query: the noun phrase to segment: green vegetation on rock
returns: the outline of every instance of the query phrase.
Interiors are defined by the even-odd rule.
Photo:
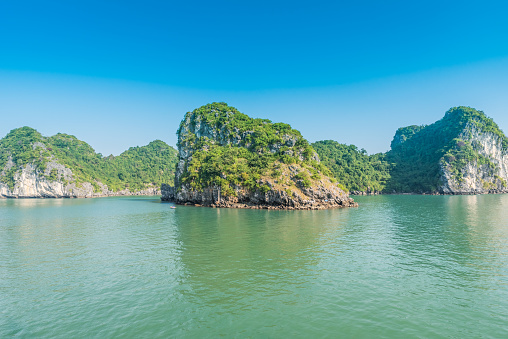
[[[398,129],[391,143],[391,148],[393,149],[395,148],[406,141],[426,127],[426,125],[410,125],[412,126],[403,127]]]
[[[480,166],[486,164],[490,167],[496,167],[492,162],[478,153],[479,145],[475,144],[475,140],[470,134],[473,128],[482,133],[492,133],[499,139],[504,150],[508,150],[508,139],[493,120],[489,118],[481,111],[468,107],[461,106],[449,109],[442,119],[428,126],[412,126],[404,128],[398,130],[392,143],[392,150],[386,154],[386,158],[391,164],[391,178],[388,182],[385,191],[390,192],[404,192],[427,193],[437,192],[442,184],[441,180],[442,174],[441,166],[449,166],[457,180],[461,180],[461,171],[467,163],[476,161]]]
[[[309,188],[314,181],[320,180],[322,175],[327,176],[331,175],[330,170],[320,163],[316,152],[297,130],[292,129],[290,125],[282,123],[274,123],[266,119],[254,119],[223,103],[211,103],[187,113],[183,120],[177,133],[180,156],[189,153],[190,157],[184,156],[186,164],[179,178],[179,185],[187,185],[194,190],[200,191],[207,187],[219,187],[224,195],[235,195],[235,187],[242,187],[252,190],[267,191],[271,188],[265,185],[267,181],[275,182],[284,188],[291,187]],[[290,178],[289,167],[298,173]]]
[[[389,164],[386,162],[384,154],[367,155],[365,150],[359,150],[356,146],[341,144],[335,141],[329,140],[314,142],[312,146],[319,155],[321,162],[329,168],[337,180],[345,186],[349,191],[356,192],[382,192],[386,183],[390,177],[389,170]]]
[[[58,175],[54,168],[46,174],[46,165],[51,162],[63,165],[72,171],[72,182],[78,184],[89,182],[98,190],[98,182],[108,185],[109,190],[116,191],[127,189],[133,192],[145,189],[149,187],[159,187],[163,183],[172,183],[174,179],[174,170],[177,159],[177,151],[160,140],[156,140],[143,147],[133,147],[116,157],[112,156],[104,157],[85,142],[79,140],[74,136],[60,133],[50,137],[44,137],[34,129],[29,127],[23,127],[11,131],[7,136],[0,140],[0,182],[6,183],[12,190],[14,186],[14,174],[28,164],[33,164],[39,173],[51,181],[59,181],[65,184],[69,183],[66,179]]]
[[[290,154],[289,149],[290,147],[297,151],[293,156],[297,153],[304,154],[306,158],[312,157],[314,151],[307,141],[302,137],[299,131],[292,129],[290,125],[283,123],[273,123],[267,119],[254,119],[240,112],[236,108],[228,106],[225,102],[208,104],[187,113],[181,123],[177,133],[179,140],[178,147],[183,142],[188,143],[196,148],[201,148],[206,139],[196,140],[196,135],[182,130],[187,123],[194,128],[197,126],[206,126],[210,130],[220,131],[220,134],[216,136],[205,136],[210,139],[217,136],[221,144],[233,144],[237,146],[245,147],[252,151],[260,153],[274,152],[269,148],[278,145],[283,145],[279,153]],[[294,140],[294,144],[288,141]]]
[[[505,154],[508,152],[508,139],[495,123],[482,112],[469,107],[460,106],[449,109],[442,119],[431,125],[414,125],[398,129],[391,144],[391,151],[385,154],[367,155],[364,150],[360,150],[354,145],[347,146],[330,140],[317,142],[312,145],[319,155],[323,164],[329,167],[336,178],[352,192],[381,191],[385,193],[436,193],[442,190],[445,171],[451,175],[454,187],[463,182],[466,167],[471,164],[481,172],[483,188],[487,190],[506,187],[506,180],[498,175],[498,167],[493,159],[479,153],[483,148],[478,139],[479,135],[492,135],[497,139]]]

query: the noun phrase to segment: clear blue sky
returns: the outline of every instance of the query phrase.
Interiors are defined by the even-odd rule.
[[[185,112],[212,101],[226,101],[248,115],[289,123],[311,141],[330,139],[364,148],[370,153],[386,151],[396,129],[405,125],[431,123],[442,117],[447,109],[453,106],[464,105],[483,110],[507,132],[508,125],[508,3],[501,1],[319,1],[309,2],[287,1],[50,1],[18,1],[0,2],[0,136],[17,127],[28,125],[47,135],[66,132],[90,143],[98,152],[118,154],[130,146],[143,145],[158,138],[175,146],[177,127]]]

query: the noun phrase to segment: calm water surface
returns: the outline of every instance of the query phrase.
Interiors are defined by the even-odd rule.
[[[284,337],[419,338],[508,338],[508,195],[483,196],[384,196],[356,198],[360,208],[319,211],[280,211],[216,209],[178,206],[177,210],[153,197],[33,200],[0,200],[0,336],[68,338],[91,337],[246,337],[279,338]]]

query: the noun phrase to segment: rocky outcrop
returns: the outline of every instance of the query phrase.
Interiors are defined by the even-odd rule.
[[[199,113],[192,112],[186,115],[180,126],[178,133],[179,137],[178,142],[179,159],[176,167],[175,178],[175,186],[179,185],[178,179],[184,173],[187,161],[191,158],[195,150],[194,143],[195,140],[210,140],[215,144],[223,146],[228,145],[235,147],[240,147],[249,148],[251,145],[251,141],[254,137],[254,131],[241,131],[237,128],[229,129],[227,125],[219,127],[211,125],[202,119]],[[291,156],[296,156],[303,161],[303,154],[293,149],[298,139],[296,135],[287,134],[282,136],[282,143],[269,144],[269,151],[274,154],[280,152],[283,147],[288,148],[281,153]],[[319,163],[319,156],[315,151],[311,158]],[[236,113],[228,111],[227,115],[231,116]]]
[[[251,191],[239,186],[235,187],[235,195],[223,196],[219,187],[208,187],[200,191],[190,189],[185,184],[177,191],[172,187],[167,186],[162,188],[162,201],[172,201],[180,204],[200,206],[235,208],[266,209],[283,209],[296,210],[321,209],[341,207],[357,207],[358,205],[341,190],[333,186],[327,188],[323,186],[313,187],[307,189],[302,187],[300,194],[295,194],[294,191],[275,188],[263,193],[261,190]]]
[[[297,131],[291,130],[289,125],[285,126],[287,133],[277,131],[277,142],[266,143],[265,148],[252,147],[259,132],[263,125],[256,130],[251,130],[234,126],[228,119],[234,119],[236,114],[241,114],[241,122],[252,119],[228,107],[221,103],[208,105],[208,116],[202,115],[200,109],[187,113],[178,130],[178,146],[179,156],[175,176],[175,187],[163,184],[161,188],[162,200],[199,206],[241,208],[286,209],[320,209],[336,207],[353,207],[358,205],[328,177],[314,171],[316,180],[304,180],[312,175],[310,167],[303,164],[304,159],[308,163],[319,163],[319,155],[311,148],[304,149],[297,145],[308,145]],[[214,146],[233,148],[244,148],[256,154],[266,153],[282,157],[287,155],[296,159],[296,163],[289,165],[282,163],[278,164],[279,177],[271,177],[266,173],[262,173],[254,189],[236,180],[227,181],[228,193],[221,189],[220,185],[213,184],[202,187],[197,187],[182,179],[188,172],[188,167],[197,152],[207,151]],[[229,180],[227,174],[221,173],[217,181],[225,181]],[[214,123],[208,122],[215,118],[224,119]],[[261,124],[272,124],[268,120]]]
[[[366,191],[350,191],[350,194],[353,195],[378,195],[382,194],[382,192],[370,190],[368,187]]]
[[[444,159],[440,164],[442,174],[440,192],[444,194],[474,194],[497,193],[508,193],[507,180],[508,182],[508,150],[503,147],[502,138],[497,134],[490,132],[484,132],[478,128],[473,122],[469,122],[458,138],[470,144],[478,156],[464,164],[459,170],[459,174],[453,171],[453,165]]]
[[[41,173],[34,164],[30,163],[23,168],[17,171],[14,177],[14,186],[12,191],[7,184],[0,183],[0,198],[87,198],[113,196],[140,195],[156,195],[160,194],[160,190],[156,188],[149,188],[141,191],[133,192],[125,190],[114,192],[108,189],[107,185],[97,182],[93,186],[90,182],[85,182],[81,184],[71,183],[64,183],[73,180],[72,171],[64,166],[55,162],[48,162],[45,172]],[[48,174],[55,171],[56,169],[57,177],[62,178],[58,180],[52,180],[48,179]]]
[[[174,201],[175,199],[175,187],[168,184],[162,184],[161,187],[161,200],[164,201]]]

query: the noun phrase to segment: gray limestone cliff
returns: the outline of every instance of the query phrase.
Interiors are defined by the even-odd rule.
[[[15,186],[11,189],[7,184],[0,182],[0,198],[87,198],[113,196],[138,195],[160,195],[160,189],[154,187],[143,190],[132,192],[128,190],[113,191],[109,190],[107,185],[97,182],[93,185],[89,182],[78,183],[73,182],[72,170],[52,161],[46,169],[46,173],[39,171],[34,164],[30,163],[17,171],[14,177]],[[58,173],[62,175],[63,180],[52,180],[48,179],[48,175],[52,169],[57,169]]]
[[[471,158],[465,162],[458,168],[444,158],[440,165],[442,173],[440,191],[445,194],[473,194],[496,193],[508,193],[507,183],[508,179],[508,149],[503,146],[503,138],[497,134],[492,132],[485,132],[480,129],[473,123],[468,123],[458,138],[464,141],[466,145],[471,145],[473,152],[476,156]]]

